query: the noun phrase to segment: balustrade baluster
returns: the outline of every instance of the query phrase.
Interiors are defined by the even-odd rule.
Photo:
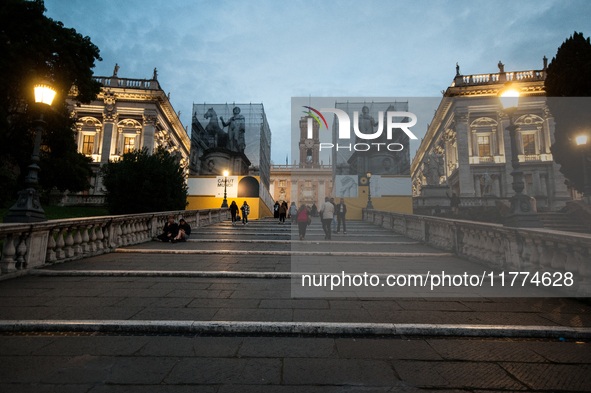
[[[94,246],[96,254],[100,254],[104,253],[103,242],[104,237],[103,232],[103,224],[99,224],[96,226],[95,237],[95,241]]]
[[[48,242],[46,256],[46,263],[52,263],[56,261],[57,260],[56,255],[54,249],[56,245],[55,237],[58,236],[59,230],[56,228],[54,228],[49,232],[48,237]]]
[[[27,239],[28,235],[24,232],[18,239],[19,243],[17,248],[17,252],[16,269],[18,270],[22,270],[26,269],[26,260],[25,256],[27,252]]]
[[[89,244],[90,238],[89,233],[88,235],[89,228],[92,228],[92,224],[91,226],[82,226],[81,229],[81,245],[82,255],[85,257],[89,256],[91,252],[91,248]]]
[[[73,249],[74,251],[74,256],[77,260],[78,259],[83,257],[82,238],[81,234],[83,231],[82,227],[75,227],[74,230],[74,239],[73,237],[74,243]]]
[[[10,234],[5,238],[2,253],[2,258],[0,262],[0,269],[2,273],[9,273],[13,272],[17,270],[15,265],[16,261],[14,257],[16,253],[16,249],[14,245],[15,240],[20,236],[20,233],[14,233]]]
[[[59,261],[63,261],[66,257],[66,250],[64,249],[65,245],[65,240],[66,232],[67,228],[60,228],[56,240],[56,259],[59,263]]]
[[[97,253],[97,242],[96,244],[97,239],[96,232],[97,224],[87,226],[88,230],[88,234],[89,238],[88,243],[88,250],[90,255],[96,255]]]
[[[556,249],[553,257],[551,261],[551,266],[553,270],[559,271],[563,271],[565,270],[566,260],[566,246],[562,244],[556,244]]]
[[[124,230],[123,225],[121,222],[117,222],[114,229],[113,233],[114,239],[114,248],[116,248],[122,246],[124,241],[123,230]]]
[[[540,260],[541,272],[551,272],[551,264],[554,254],[554,243],[546,241],[541,247],[542,252],[541,255]]]
[[[77,228],[73,227],[72,227],[67,230],[66,235],[65,244],[66,246],[64,250],[65,250],[65,256],[67,259],[72,258],[75,256],[75,251],[73,247],[74,243],[74,238],[72,233]]]

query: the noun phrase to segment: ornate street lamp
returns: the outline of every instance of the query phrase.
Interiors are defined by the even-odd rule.
[[[374,209],[371,199],[371,187],[370,185],[371,173],[368,172],[366,175],[368,180],[368,198],[367,209]]]
[[[221,208],[228,208],[227,197],[227,178],[229,174],[229,173],[227,170],[223,172],[224,178],[224,198]]]
[[[41,206],[36,187],[38,185],[39,155],[42,136],[46,123],[43,119],[43,115],[47,107],[51,105],[56,94],[55,90],[47,83],[39,83],[34,86],[34,92],[35,102],[40,110],[39,119],[35,121],[36,135],[33,153],[31,157],[32,164],[28,166],[29,172],[25,180],[27,188],[18,192],[18,199],[14,206],[11,207],[4,219],[4,223],[22,223],[46,221],[45,214]]]
[[[511,205],[511,214],[506,218],[505,226],[516,227],[543,228],[543,226],[532,203],[532,198],[523,193],[525,186],[523,178],[523,171],[520,170],[520,166],[517,148],[519,145],[516,131],[518,126],[514,124],[513,115],[518,108],[519,98],[519,91],[512,87],[510,81],[499,93],[499,99],[503,107],[503,111],[509,116],[510,125],[506,128],[509,132],[510,136],[511,162],[513,169],[511,175],[513,179],[512,188],[515,193],[510,199]]]
[[[584,183],[583,190],[583,194],[584,198],[587,203],[591,203],[591,181],[589,177],[588,161],[591,161],[588,152],[589,148],[587,135],[580,135],[575,138],[577,144],[580,148],[582,156],[583,170],[583,179]]]

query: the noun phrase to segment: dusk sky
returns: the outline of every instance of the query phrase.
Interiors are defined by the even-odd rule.
[[[170,92],[172,104],[185,126],[190,126],[192,103],[263,103],[272,133],[272,159],[277,163],[285,163],[286,154],[290,156],[291,96],[330,97],[438,97],[452,82],[457,61],[463,75],[498,72],[497,64],[501,59],[507,71],[541,69],[544,54],[551,61],[560,45],[576,30],[588,37],[591,31],[591,0],[484,1],[275,1],[103,0],[45,0],[46,15],[90,38],[100,49],[102,59],[93,72],[98,76],[111,76],[116,62],[120,65],[119,76],[125,78],[150,79],[156,66],[160,84],[166,93]],[[415,131],[418,137],[424,135],[429,119],[425,119]]]

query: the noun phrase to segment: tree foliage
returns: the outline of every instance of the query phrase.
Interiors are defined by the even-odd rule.
[[[121,160],[115,162],[111,161],[101,168],[101,175],[103,179],[103,184],[107,190],[106,199],[108,209],[111,214],[127,214],[177,210],[184,210],[187,202],[187,188],[182,168],[177,158],[160,146],[153,154],[149,154],[147,148],[127,153],[123,155]]]
[[[545,82],[545,88],[548,99],[548,106],[555,121],[555,141],[551,148],[554,159],[561,167],[560,171],[565,175],[570,186],[582,192],[584,181],[582,167],[583,163],[580,149],[575,142],[575,137],[585,132],[591,138],[591,82],[591,41],[580,33],[576,32],[559,47],[556,55],[552,60],[547,70],[547,76]]]
[[[34,138],[33,121],[39,116],[38,107],[34,104],[33,89],[34,84],[43,81],[50,82],[57,92],[52,108],[45,110],[46,131],[43,136],[44,151],[40,165],[41,169],[39,176],[41,185],[46,191],[56,186],[59,190],[81,191],[89,188],[88,179],[92,173],[89,159],[78,153],[74,137],[73,123],[66,105],[66,99],[72,86],[76,86],[78,102],[89,103],[100,91],[100,84],[91,77],[96,60],[100,60],[99,49],[91,42],[89,37],[85,37],[44,15],[45,9],[43,1],[3,0],[0,5],[0,95],[0,172],[5,173],[0,178],[1,198],[14,197],[14,193],[22,187],[33,148]]]

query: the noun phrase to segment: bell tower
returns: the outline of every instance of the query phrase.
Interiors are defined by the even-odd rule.
[[[316,167],[320,165],[319,156],[319,125],[312,116],[306,116],[301,118],[299,123],[300,129],[300,139],[299,143],[300,155],[299,167]],[[312,138],[308,138],[308,129],[312,128]]]

